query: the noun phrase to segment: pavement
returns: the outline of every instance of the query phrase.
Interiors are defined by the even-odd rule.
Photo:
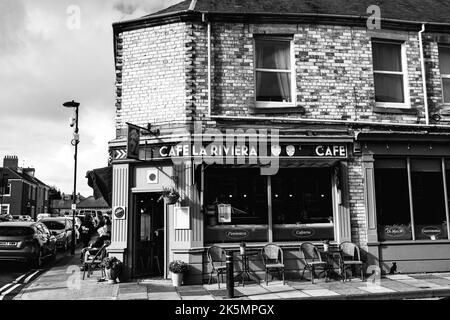
[[[173,287],[170,280],[156,279],[140,280],[135,282],[110,284],[106,282],[97,282],[101,275],[100,271],[95,271],[91,277],[82,281],[82,272],[79,268],[78,254],[68,260],[61,262],[42,274],[31,283],[24,287],[15,297],[10,298],[14,300],[223,300],[228,300],[227,295],[226,284],[222,284],[219,289],[217,283],[206,285],[184,285],[180,287]],[[364,282],[356,278],[346,282],[335,280],[325,282],[322,278],[314,284],[307,280],[287,280],[285,286],[276,278],[267,285],[263,282],[259,283],[250,283],[243,286],[236,283],[234,300],[370,300],[403,299],[438,299],[450,296],[450,273],[428,273],[426,274],[397,274],[384,277],[377,283],[373,283],[370,278]]]

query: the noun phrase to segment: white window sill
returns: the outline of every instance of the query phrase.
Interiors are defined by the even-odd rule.
[[[411,109],[411,105],[410,104],[402,103],[385,103],[377,102],[375,106],[377,107],[384,108],[392,108],[407,109]]]
[[[296,106],[295,103],[291,102],[263,102],[259,101],[257,102],[256,103],[256,107],[259,108],[292,108]]]

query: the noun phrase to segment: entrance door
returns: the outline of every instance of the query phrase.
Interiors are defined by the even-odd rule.
[[[135,195],[136,213],[136,220],[134,233],[135,241],[135,248],[134,261],[135,275],[140,276],[152,276],[156,277],[163,276],[164,268],[164,201],[158,201],[161,193],[144,193]]]

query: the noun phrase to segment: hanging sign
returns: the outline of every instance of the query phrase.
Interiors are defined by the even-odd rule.
[[[140,132],[140,128],[131,124],[126,124],[128,125],[127,144],[127,158],[130,159],[139,159],[139,150]]]

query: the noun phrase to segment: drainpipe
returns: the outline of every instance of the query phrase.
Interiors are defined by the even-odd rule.
[[[422,28],[419,32],[419,39],[420,53],[422,77],[423,91],[424,97],[424,101],[425,115],[426,125],[429,125],[429,116],[428,103],[427,90],[426,83],[425,64],[423,50],[424,50],[423,45],[422,34],[425,30],[425,24],[426,23],[422,24]]]
[[[211,105],[212,107],[211,100],[212,102],[211,95],[211,45],[211,23],[207,20],[206,15],[204,12],[202,15],[202,22],[207,23],[207,42],[208,60],[207,65],[208,63],[208,116],[210,119],[211,115]]]

